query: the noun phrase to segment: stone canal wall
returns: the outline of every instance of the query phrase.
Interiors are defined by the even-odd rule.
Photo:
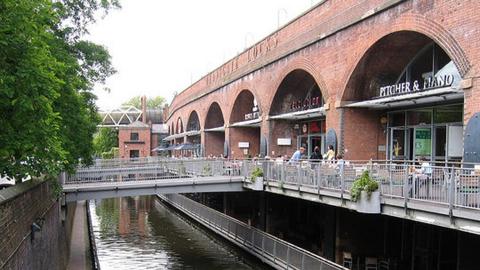
[[[60,203],[54,199],[50,185],[47,181],[33,180],[0,191],[0,269],[65,269],[66,261],[68,257],[68,251],[65,231],[68,226],[64,226],[61,217]],[[34,223],[39,226],[34,230],[32,225]]]

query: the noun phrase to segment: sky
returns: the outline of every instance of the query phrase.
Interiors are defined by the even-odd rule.
[[[135,96],[144,95],[149,97],[164,96],[170,103],[175,92],[180,92],[205,75],[288,22],[301,14],[321,0],[180,0],[174,1],[152,0],[121,0],[122,9],[110,11],[107,16],[90,26],[88,39],[105,46],[110,51],[113,66],[118,72],[107,80],[106,85],[97,85],[94,92],[98,97],[97,104],[101,110],[117,108],[124,102]],[[104,91],[105,87],[109,88],[110,92]]]

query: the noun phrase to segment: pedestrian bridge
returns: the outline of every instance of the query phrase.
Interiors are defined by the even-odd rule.
[[[147,195],[181,193],[222,192],[238,192],[244,190],[244,177],[239,176],[239,172],[235,174],[226,170],[224,161],[208,160],[182,160],[148,159],[136,159],[134,160],[103,160],[90,167],[79,167],[74,175],[65,175],[62,180],[65,197],[67,202],[73,201],[117,197]]]
[[[415,163],[387,161],[343,161],[335,163],[325,163],[305,161],[292,163],[268,160],[230,160],[186,159],[182,160],[154,158],[129,160],[99,160],[94,166],[78,169],[76,174],[63,177],[63,187],[67,201],[113,197],[160,194],[211,192],[236,192],[250,190],[258,190],[353,210],[360,212],[359,203],[351,200],[350,191],[354,181],[367,169],[372,177],[377,182],[380,195],[378,213],[473,233],[480,234],[480,170],[475,168],[470,164],[430,164],[426,167]],[[263,173],[263,181],[259,180],[252,183],[250,176],[254,168],[260,168]]]

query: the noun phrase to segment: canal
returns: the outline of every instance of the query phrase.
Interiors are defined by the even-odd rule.
[[[162,204],[156,197],[150,196],[143,197],[129,197],[99,200],[90,202],[90,207],[92,218],[92,222],[101,269],[221,269],[271,269],[257,259],[182,216],[170,208]]]

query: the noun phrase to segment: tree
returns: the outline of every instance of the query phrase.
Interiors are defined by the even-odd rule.
[[[161,96],[156,96],[158,97],[148,97],[147,100],[146,104],[148,109],[159,109],[163,107],[163,106],[166,102],[165,98]],[[129,101],[123,103],[122,105],[127,106],[132,106],[141,109],[141,97],[139,96],[134,96],[136,97],[132,97]]]
[[[116,129],[108,128],[100,128],[96,134],[95,133],[93,141],[95,153],[98,156],[102,156],[102,154],[106,152],[110,152],[112,148],[117,147],[118,147],[118,132]]]
[[[37,176],[44,174],[54,175],[63,170],[73,170],[80,158],[85,163],[91,161],[93,150],[92,138],[99,120],[95,103],[96,96],[91,93],[94,84],[104,82],[106,78],[115,72],[111,65],[110,56],[105,48],[81,39],[86,32],[87,24],[94,22],[94,14],[98,11],[106,11],[113,7],[119,7],[117,0],[62,0],[58,1],[44,0],[2,0],[0,6],[0,173],[16,177],[17,181],[26,175]]]

